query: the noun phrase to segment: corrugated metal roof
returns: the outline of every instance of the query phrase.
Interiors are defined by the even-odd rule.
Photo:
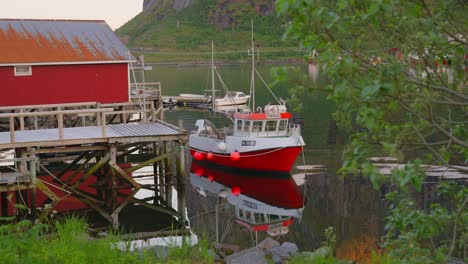
[[[0,19],[0,64],[37,63],[50,63],[56,62],[60,63],[75,62],[112,61],[125,61],[130,59],[126,48],[105,21],[57,20],[22,20]]]

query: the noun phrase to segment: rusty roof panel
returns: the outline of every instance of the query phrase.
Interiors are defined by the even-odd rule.
[[[37,63],[49,63],[53,62],[64,63],[70,62],[117,61],[128,61],[129,57],[127,49],[110,28],[105,21],[50,20],[22,20],[0,19],[0,64]]]

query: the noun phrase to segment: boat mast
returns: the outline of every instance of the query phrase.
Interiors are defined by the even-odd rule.
[[[212,39],[212,48],[211,65],[211,73],[212,91],[212,99],[211,97],[212,104],[212,108],[214,111],[215,107],[215,99],[216,101],[215,92],[215,82],[214,61],[214,44]]]
[[[251,42],[252,48],[251,46],[252,65],[251,84],[251,91],[252,107],[252,111],[256,112],[255,111],[255,50],[254,52],[255,49],[253,33],[253,19],[251,19]]]

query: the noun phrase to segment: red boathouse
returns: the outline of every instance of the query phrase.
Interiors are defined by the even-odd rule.
[[[110,103],[126,102],[130,101],[129,78],[129,64],[131,60],[130,54],[126,48],[105,21],[47,20],[28,20],[0,19],[0,106],[9,106],[87,102]]]

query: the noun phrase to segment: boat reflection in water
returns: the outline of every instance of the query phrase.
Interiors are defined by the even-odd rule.
[[[302,192],[289,173],[281,172],[268,172],[240,170],[227,167],[218,166],[194,160],[191,167],[190,176],[191,183],[201,195],[205,196],[209,193],[226,199],[228,203],[234,206],[236,222],[252,231],[266,231],[271,237],[288,233],[288,228],[294,221],[294,217],[300,221],[304,205],[304,197]]]

